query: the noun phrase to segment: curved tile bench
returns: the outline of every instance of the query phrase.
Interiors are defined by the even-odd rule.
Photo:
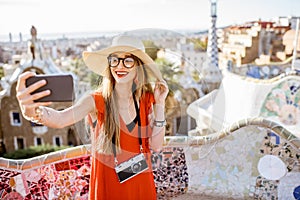
[[[174,197],[185,199],[186,192],[190,196],[208,195],[208,196],[239,199],[293,199],[294,192],[300,185],[300,140],[286,129],[275,122],[261,118],[251,118],[236,122],[223,131],[205,136],[177,136],[165,137],[164,148],[161,152],[153,154],[153,163],[154,173],[159,199],[169,199]],[[64,150],[25,160],[16,160],[0,159],[0,199],[87,199],[90,167],[89,144]],[[277,180],[270,180],[261,175],[257,167],[260,160],[267,155],[271,155],[282,160],[287,172]]]
[[[241,119],[253,117],[262,117],[279,123],[286,128],[299,137],[300,137],[300,71],[293,71],[287,72],[271,79],[263,80],[240,76],[241,75],[234,74],[225,70],[223,73],[224,75],[220,88],[191,103],[187,109],[187,113],[196,120],[197,126],[196,130],[191,130],[190,133],[194,135],[198,133],[204,135],[210,133],[218,132],[235,122]],[[208,132],[204,130],[209,129]]]

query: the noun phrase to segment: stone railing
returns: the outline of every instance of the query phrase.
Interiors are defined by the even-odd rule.
[[[160,153],[153,153],[152,162],[158,197],[162,199],[188,194],[195,195],[203,195],[229,197],[239,199],[251,198],[256,199],[293,199],[293,193],[300,185],[300,139],[275,122],[261,118],[251,118],[239,121],[222,131],[205,136],[173,136],[165,137],[164,148]],[[90,145],[83,145],[29,159],[21,160],[12,160],[0,158],[0,199],[88,199],[90,171]],[[277,180],[268,179],[261,174],[258,165],[265,155],[271,155],[282,160],[287,172]]]

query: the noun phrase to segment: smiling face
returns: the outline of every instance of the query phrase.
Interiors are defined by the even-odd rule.
[[[108,59],[111,64],[110,65],[110,70],[112,75],[117,83],[128,83],[133,81],[137,74],[137,70],[136,65],[137,67],[137,61],[135,57],[129,53],[120,52],[116,52],[116,53],[111,54],[109,59]]]

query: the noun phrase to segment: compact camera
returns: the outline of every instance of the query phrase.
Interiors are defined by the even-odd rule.
[[[141,153],[120,164],[115,168],[116,173],[120,182],[121,183],[122,183],[130,179],[148,169],[148,166],[145,157],[143,153]]]

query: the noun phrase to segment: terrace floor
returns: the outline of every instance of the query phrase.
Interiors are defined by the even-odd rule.
[[[201,200],[199,199],[204,200],[237,200],[233,198],[224,197],[210,196],[198,194],[186,193],[187,194],[183,194],[176,197],[171,198],[170,200]]]

